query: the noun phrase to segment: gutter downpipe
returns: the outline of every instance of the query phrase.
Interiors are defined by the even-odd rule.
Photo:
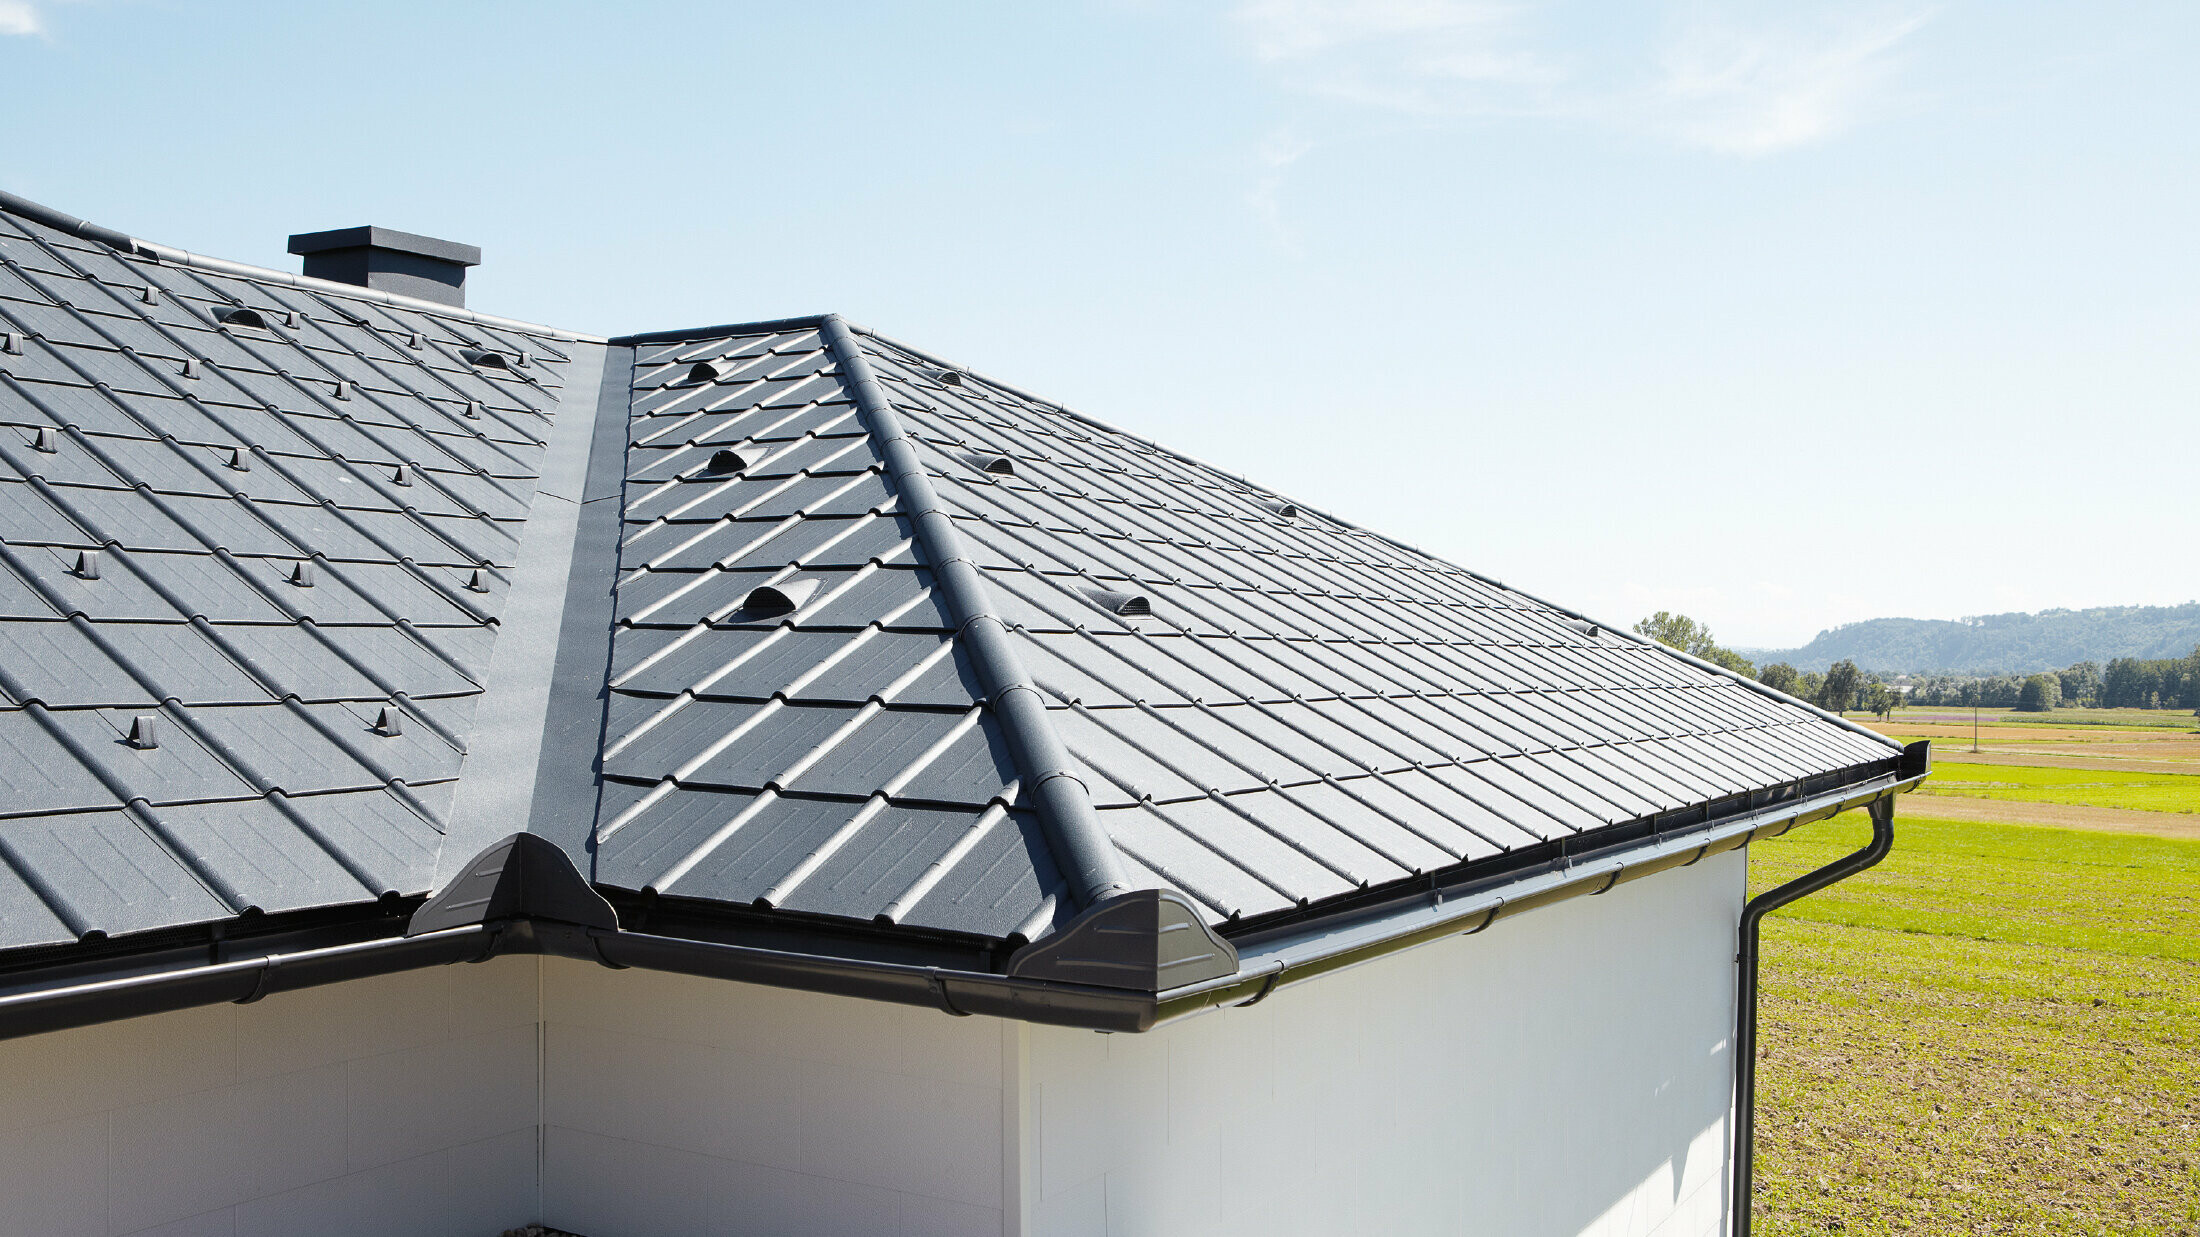
[[[1861,849],[1755,897],[1746,904],[1739,923],[1736,1048],[1734,1164],[1731,1237],[1749,1237],[1752,1229],[1755,1082],[1759,976],[1759,929],[1766,914],[1874,866],[1890,852],[1894,838],[1894,797],[1889,795],[1873,802],[1868,809],[1874,826],[1871,840]]]

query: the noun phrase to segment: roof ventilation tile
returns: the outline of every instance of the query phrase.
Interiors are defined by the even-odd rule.
[[[58,440],[56,430],[50,426],[41,426],[35,431],[32,443],[33,449],[45,453],[56,453],[58,449]]]
[[[158,715],[138,715],[133,717],[127,740],[129,745],[140,750],[150,750],[158,748]]]
[[[727,448],[715,451],[705,467],[706,473],[717,474],[741,472],[761,462],[764,457],[762,452],[753,447],[739,449]]]
[[[716,382],[722,375],[722,371],[718,365],[711,361],[700,361],[693,364],[686,375],[681,381],[682,385],[704,385]]]
[[[744,600],[742,609],[752,615],[767,617],[791,614],[817,592],[821,581],[814,578],[795,577],[773,585],[766,585],[753,589]]]
[[[942,369],[933,375],[938,382],[945,386],[952,387],[959,387],[964,384],[964,376],[958,371],[950,369]]]
[[[294,564],[288,578],[289,583],[297,587],[310,588],[315,586],[315,572],[313,563],[309,561],[301,561]]]
[[[84,580],[96,580],[101,578],[100,552],[95,549],[80,550],[73,570],[75,575]]]
[[[1098,589],[1087,590],[1087,597],[1097,606],[1119,616],[1132,618],[1152,616],[1151,600],[1144,595]]]
[[[476,368],[489,369],[508,370],[512,369],[512,361],[505,355],[497,351],[473,348],[461,348],[460,353],[461,357]]]
[[[397,737],[403,733],[403,712],[393,705],[385,705],[380,708],[373,728],[375,732],[385,737]]]
[[[268,324],[265,318],[259,311],[244,306],[222,306],[215,309],[214,317],[217,322],[224,325],[254,328],[265,328]]]
[[[232,446],[225,457],[224,463],[227,468],[240,472],[249,472],[251,468],[249,457],[243,448]]]
[[[488,574],[482,567],[475,567],[471,571],[465,583],[464,587],[469,591],[480,593],[487,593],[490,587]]]
[[[984,473],[996,475],[1009,476],[1015,475],[1015,464],[1013,459],[1005,455],[990,453],[974,452],[965,454],[963,458],[972,467]]]
[[[1274,514],[1284,519],[1298,519],[1301,514],[1300,509],[1294,504],[1286,502],[1272,502],[1264,505]]]

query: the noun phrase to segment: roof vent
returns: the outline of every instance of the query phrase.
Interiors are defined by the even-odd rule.
[[[944,386],[953,387],[961,387],[964,382],[964,377],[959,371],[948,369],[943,369],[934,374],[935,379]]]
[[[50,426],[41,426],[35,431],[32,445],[35,450],[46,453],[56,453],[58,449],[58,441],[55,429]]]
[[[291,235],[287,252],[304,256],[304,275],[462,307],[466,269],[480,264],[481,251],[476,247],[385,228],[371,226]]]
[[[373,730],[386,737],[395,737],[403,733],[403,712],[392,705],[383,705],[379,711]]]
[[[699,361],[692,365],[682,382],[683,385],[704,385],[714,383],[722,377],[722,371],[718,365],[710,361]]]
[[[219,324],[253,328],[266,328],[268,324],[264,316],[256,310],[241,306],[222,306],[215,309],[214,318]]]
[[[705,472],[711,474],[723,474],[741,472],[761,462],[765,458],[762,452],[752,446],[740,449],[726,448],[714,451],[705,467]]]
[[[1584,635],[1592,639],[1599,638],[1603,633],[1603,629],[1597,624],[1583,620],[1570,621],[1567,625]]]
[[[232,470],[240,472],[250,472],[249,458],[242,447],[231,447],[224,461],[225,466]]]
[[[127,740],[129,745],[140,750],[150,750],[158,748],[158,715],[138,715],[133,718]]]
[[[816,593],[820,583],[816,578],[797,578],[783,581],[776,585],[764,585],[752,590],[744,600],[742,609],[753,615],[769,617],[792,613]]]
[[[460,353],[461,357],[477,368],[509,371],[513,367],[511,359],[504,354],[493,350],[470,348],[461,348]]]
[[[968,453],[963,457],[969,465],[984,473],[1007,476],[1015,476],[1015,465],[1013,459],[1005,455],[989,453]]]
[[[1286,502],[1273,502],[1265,504],[1269,510],[1283,519],[1298,519],[1301,513],[1296,505]]]
[[[1143,595],[1096,589],[1086,591],[1088,598],[1101,608],[1119,616],[1132,618],[1152,616],[1150,599]]]
[[[490,589],[489,578],[484,568],[476,567],[471,572],[464,586],[469,591],[480,593],[487,593]]]
[[[309,561],[301,561],[294,564],[288,579],[289,583],[298,587],[310,588],[315,586],[315,573],[313,564]]]
[[[80,578],[87,580],[96,580],[101,578],[100,559],[99,551],[95,549],[80,550],[73,572]]]

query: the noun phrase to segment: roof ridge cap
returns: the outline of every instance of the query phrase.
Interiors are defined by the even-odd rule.
[[[1051,853],[1083,910],[1134,889],[1114,843],[1100,823],[1088,789],[1071,769],[1068,751],[1047,712],[1043,698],[1008,636],[1007,626],[943,506],[909,438],[847,322],[835,313],[819,319],[817,330],[843,371],[844,383],[913,526],[912,535],[955,622],[957,643],[969,654],[993,712],[1005,734],[1020,777],[1032,800]]]

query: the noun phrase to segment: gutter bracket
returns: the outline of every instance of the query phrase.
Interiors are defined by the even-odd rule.
[[[1235,947],[1214,932],[1186,899],[1168,890],[1140,890],[1115,896],[1081,913],[1064,928],[1013,953],[1006,971],[1012,978],[1063,982],[1155,993],[1237,974],[1242,962]]]
[[[607,901],[587,883],[564,850],[536,834],[514,833],[484,849],[444,888],[413,913],[405,933],[408,937],[445,929],[522,918],[611,930],[618,928],[615,912]]]

